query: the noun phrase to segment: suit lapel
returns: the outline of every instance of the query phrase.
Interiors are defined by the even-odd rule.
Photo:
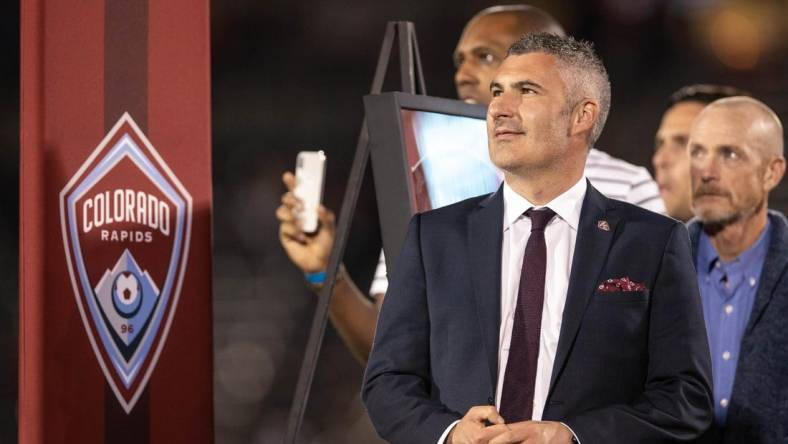
[[[589,183],[581,212],[567,293],[558,345],[551,378],[549,394],[551,393],[558,377],[569,355],[588,303],[600,278],[600,273],[607,260],[607,256],[613,241],[618,219],[614,211],[609,211],[609,200],[603,196]],[[607,222],[609,230],[602,229],[598,225],[601,220]]]
[[[501,255],[504,205],[502,187],[488,199],[484,200],[469,217],[468,228],[468,242],[470,255],[471,277],[473,290],[483,341],[483,348],[490,370],[491,384],[494,392],[497,381],[497,369],[498,347],[500,320]]]
[[[771,228],[771,237],[768,250],[761,273],[760,282],[749,320],[744,335],[745,339],[749,336],[755,326],[769,303],[773,295],[778,282],[788,264],[788,254],[785,249],[785,246],[788,241],[788,226],[786,220],[783,216],[770,212],[769,216]]]

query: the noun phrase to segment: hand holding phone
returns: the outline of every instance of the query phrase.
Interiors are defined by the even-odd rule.
[[[293,191],[294,195],[302,201],[302,207],[296,214],[302,230],[306,233],[314,233],[318,228],[318,216],[317,211],[322,199],[325,175],[325,169],[326,157],[323,151],[302,151],[297,154],[295,177],[295,187]]]

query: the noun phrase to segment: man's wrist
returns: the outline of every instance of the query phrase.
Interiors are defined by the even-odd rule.
[[[461,421],[458,419],[453,422],[445,429],[443,433],[438,440],[437,444],[451,444],[453,440],[452,438],[456,425]]]
[[[325,285],[328,276],[326,269],[321,271],[313,272],[304,272],[305,279],[308,287],[314,291],[319,292]],[[347,272],[342,262],[340,264],[335,277],[335,282],[339,282],[344,279]]]
[[[563,422],[559,422],[560,424],[570,432],[571,436],[570,443],[573,444],[579,444],[580,442],[577,436],[574,432],[570,426]]]
[[[326,271],[311,272],[305,272],[304,276],[308,286],[313,290],[318,291],[322,289],[325,283],[327,275]]]

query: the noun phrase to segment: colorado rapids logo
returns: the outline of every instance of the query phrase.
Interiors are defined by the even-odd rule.
[[[191,233],[192,198],[128,114],[124,114],[60,193],[61,224],[65,251],[76,301],[89,339],[107,381],[126,413],[131,411],[145,387],[161,352],[176,309],[187,260]]]

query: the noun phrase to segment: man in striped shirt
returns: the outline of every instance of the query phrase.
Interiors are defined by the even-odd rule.
[[[565,32],[559,23],[545,11],[526,5],[492,6],[479,12],[466,25],[453,55],[456,68],[455,81],[458,98],[469,103],[488,105],[492,99],[490,84],[509,47],[524,33],[547,32],[563,36]],[[388,286],[384,257],[382,251],[370,292],[371,300],[358,289],[344,268],[340,269],[331,302],[330,318],[345,342],[358,360],[365,364],[372,344],[379,309]],[[659,213],[666,212],[656,184],[646,168],[633,165],[591,147],[586,164],[585,175],[598,190],[609,197],[622,200]],[[319,209],[320,229],[316,235],[306,236],[296,224],[293,210],[299,203],[292,194],[294,179],[291,173],[285,173],[283,180],[288,189],[277,212],[280,223],[280,240],[291,260],[308,275],[325,271],[333,242],[333,214],[325,208]]]

